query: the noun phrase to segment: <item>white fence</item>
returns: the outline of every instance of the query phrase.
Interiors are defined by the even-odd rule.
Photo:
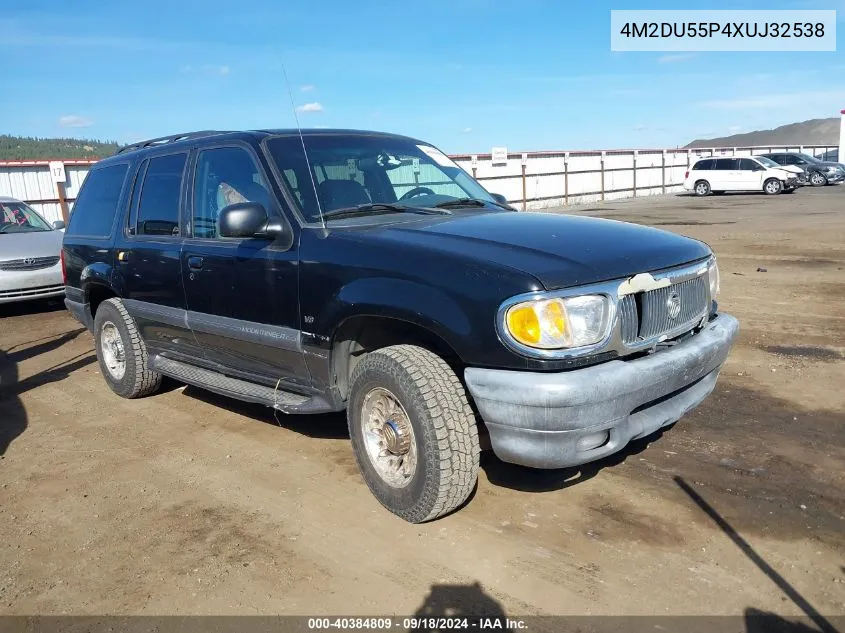
[[[96,161],[84,160],[63,160],[65,181],[56,183],[51,173],[49,161],[0,161],[0,196],[11,196],[25,201],[41,214],[50,222],[57,220],[66,219],[90,166]]]
[[[799,152],[820,156],[835,148],[834,146],[796,146],[792,147],[740,147],[722,148],[614,150],[508,153],[506,162],[498,155],[495,163],[491,154],[451,156],[455,161],[479,180],[487,190],[504,195],[516,207],[524,210],[539,209],[605,200],[653,195],[680,191],[687,168],[700,157],[713,156],[748,156],[781,151]]]
[[[691,163],[703,156],[746,156],[779,151],[796,151],[819,156],[837,147],[833,146],[795,146],[791,147],[744,147],[730,148],[612,150],[510,153],[503,162],[499,156],[494,164],[492,154],[452,155],[453,159],[468,172],[473,174],[489,191],[504,195],[516,207],[523,210],[538,209],[604,200],[660,194],[680,191],[686,170]],[[65,181],[56,183],[51,173],[49,161],[0,161],[0,194],[24,200],[44,215],[48,221],[66,219],[92,161],[84,160],[64,160]]]

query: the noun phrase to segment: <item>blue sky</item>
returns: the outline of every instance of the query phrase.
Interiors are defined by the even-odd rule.
[[[281,65],[285,63],[303,127],[354,127],[404,133],[430,141],[448,152],[486,152],[493,144],[519,150],[682,146],[694,138],[723,135],[838,114],[845,106],[845,1],[768,0],[765,9],[838,9],[838,52],[819,53],[632,53],[610,52],[610,9],[760,9],[761,2],[709,2],[619,1],[611,3],[532,0],[318,0],[314,1],[186,0],[127,2],[88,0],[4,0],[0,20],[1,77],[7,95],[0,102],[0,133],[110,139],[125,142],[182,131],[294,126],[294,119]]]

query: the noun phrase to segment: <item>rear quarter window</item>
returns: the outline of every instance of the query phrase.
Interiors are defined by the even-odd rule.
[[[106,237],[110,236],[128,171],[128,164],[117,164],[110,166],[92,169],[88,174],[74,204],[66,234],[73,235],[96,237]]]
[[[697,171],[704,170],[711,170],[715,161],[712,159],[704,159],[700,160],[694,164],[693,169]]]

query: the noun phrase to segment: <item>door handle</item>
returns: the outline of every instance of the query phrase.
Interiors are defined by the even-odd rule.
[[[190,270],[197,271],[201,270],[203,266],[203,258],[199,256],[188,256],[188,266]]]

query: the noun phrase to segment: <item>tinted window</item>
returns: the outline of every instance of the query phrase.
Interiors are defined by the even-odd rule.
[[[175,154],[150,159],[142,185],[138,208],[135,235],[179,236],[179,218],[181,183],[187,154]]]
[[[716,159],[715,170],[732,170],[737,169],[736,164],[737,163],[736,159],[725,158],[725,159]]]
[[[762,168],[759,164],[752,160],[747,158],[744,158],[739,160],[740,164],[739,168],[740,170],[751,171],[762,170]]]
[[[293,195],[305,220],[311,222],[320,220],[320,213],[374,203],[398,204],[416,207],[427,207],[467,197],[493,202],[491,195],[448,157],[434,147],[403,138],[373,134],[309,134],[304,140],[297,136],[281,136],[267,140],[267,147],[287,187]],[[374,209],[372,213],[384,213],[384,209]],[[303,142],[308,150],[306,162]]]
[[[712,159],[704,159],[699,161],[694,165],[693,170],[711,170],[715,161]]]
[[[784,165],[789,164],[784,155],[780,155],[776,154],[766,156],[775,162],[781,165]]]
[[[248,201],[261,203],[270,214],[272,203],[268,188],[259,168],[248,151],[238,147],[226,147],[200,151],[198,156],[194,190],[193,221],[193,233],[194,237],[217,238],[217,222],[220,211],[227,205]]]
[[[92,169],[88,174],[80,191],[72,210],[66,234],[105,237],[109,236],[128,169],[128,165],[123,164]]]

